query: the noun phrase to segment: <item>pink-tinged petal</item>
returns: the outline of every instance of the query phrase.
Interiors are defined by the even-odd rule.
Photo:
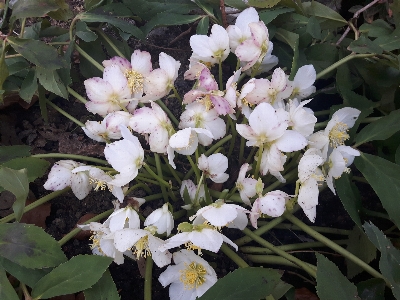
[[[110,83],[114,92],[118,94],[119,98],[130,98],[131,94],[131,91],[128,85],[127,79],[126,78],[120,69],[117,65],[112,65],[110,66],[105,68],[103,74],[103,79]]]
[[[222,183],[226,182],[229,178],[229,175],[225,173],[218,173],[220,174],[216,174],[210,177],[211,180],[216,183]]]
[[[192,128],[192,130],[199,134],[202,133],[200,134],[204,134],[212,138],[214,138],[212,133],[209,130],[201,128]]]
[[[249,23],[256,22],[260,21],[259,20],[259,16],[258,13],[255,8],[251,7],[249,7],[241,12],[238,16],[235,22],[235,25],[240,28],[241,31],[243,32],[247,30]]]
[[[255,62],[259,57],[261,53],[261,51],[260,46],[255,44],[252,39],[250,39],[243,42],[236,48],[235,53],[238,58],[242,61],[246,62],[250,61],[254,61],[253,66]],[[242,67],[243,71],[246,70],[252,66],[247,66],[249,67]]]
[[[205,92],[200,90],[191,90],[184,95],[183,104],[188,104],[192,103],[198,99],[205,96]]]
[[[151,133],[156,127],[160,126],[159,121],[157,117],[152,109],[148,107],[143,107],[141,108],[136,110],[131,118],[129,122],[129,126],[135,131],[142,134],[143,133]]]
[[[225,136],[226,132],[226,125],[223,119],[219,118],[216,119],[212,121],[208,121],[203,128],[209,130],[212,134],[214,139],[219,139]]]
[[[179,131],[170,137],[169,144],[175,151],[181,154],[185,155],[189,155],[193,154],[196,149],[198,145],[198,139],[197,134],[193,132],[192,128],[186,128]]]
[[[161,127],[156,127],[150,135],[149,140],[150,150],[157,153],[166,153],[168,144],[169,144],[169,138],[168,131]]]
[[[126,59],[118,56],[114,56],[109,60],[104,60],[102,63],[104,67],[109,67],[107,66],[115,65],[119,66],[121,70],[124,74],[124,72],[131,69],[132,67],[130,62]]]
[[[269,35],[268,30],[263,21],[258,21],[260,22],[253,22],[249,24],[249,26],[254,43],[259,47],[262,47],[264,43],[265,44],[268,43]]]
[[[145,51],[135,50],[131,57],[131,61],[132,69],[133,70],[141,74],[145,77],[149,75],[149,74],[152,70],[151,56],[149,52]]]
[[[113,93],[113,89],[110,83],[103,79],[98,77],[94,77],[86,80],[84,82],[85,87],[87,96],[91,101],[96,102],[107,102],[110,95]]]
[[[220,153],[215,153],[217,154],[213,154],[208,157],[209,171],[212,174],[222,173],[226,171],[228,167],[228,158],[222,154]]]
[[[264,166],[267,166],[268,170],[279,171],[283,171],[284,169],[282,161],[282,154],[277,147],[276,147],[274,143],[273,145],[268,148],[269,149],[264,149],[262,156],[261,165],[263,166],[261,170],[262,171],[262,175],[266,175],[266,173],[264,170]]]
[[[232,52],[235,52],[236,49],[240,44],[241,43],[248,38],[250,38],[251,34],[249,29],[248,27],[246,32],[242,31],[238,26],[233,25],[229,25],[226,29],[227,32],[229,37],[229,45],[230,47]]]
[[[267,195],[261,198],[259,198],[260,202],[259,208],[262,213],[272,217],[278,217],[282,215],[285,211],[286,207],[285,204],[285,198],[278,195],[274,195],[268,194]]]
[[[246,144],[248,146],[252,146],[256,145],[257,141],[257,136],[253,129],[248,125],[242,124],[236,124],[236,129],[238,133],[248,141]]]
[[[221,26],[217,24],[214,24],[211,29],[211,32],[209,42],[210,47],[213,52],[221,51],[222,50],[224,52],[222,57],[221,60],[225,60],[228,55],[230,51],[229,42],[229,37],[227,32],[224,27]]]
[[[190,45],[194,53],[195,53],[202,56],[203,57],[209,57],[213,56],[213,53],[209,45],[209,37],[205,35],[192,35],[190,38]]]
[[[184,74],[184,79],[187,80],[193,80],[198,79],[199,76],[201,72],[204,68],[208,68],[205,65],[199,62],[197,62],[192,59],[190,59],[191,62],[189,70],[187,70]]]
[[[213,104],[214,108],[217,112],[219,115],[223,115],[230,114],[235,112],[234,110],[228,101],[224,98],[220,96],[212,95],[211,93],[210,98],[210,99]]]
[[[178,77],[178,71],[180,67],[181,63],[177,61],[172,57],[163,52],[161,52],[159,56],[159,62],[160,68],[164,70],[167,74],[169,79],[173,81],[174,80]]]
[[[48,180],[45,182],[44,187],[46,190],[50,190],[54,191],[61,190],[71,185],[71,175],[72,177],[71,171],[61,166],[56,163],[52,168],[48,176]]]
[[[251,114],[249,118],[249,124],[257,135],[264,135],[268,142],[274,141],[283,135],[288,125],[284,121],[279,119],[276,113],[274,108],[268,103],[260,103],[254,110]]]
[[[105,116],[109,113],[116,111],[119,111],[121,108],[118,104],[114,104],[109,102],[100,103],[102,102],[96,102],[88,101],[85,105],[87,110],[95,114],[97,113],[98,114],[101,116]]]
[[[305,137],[301,134],[295,131],[291,130],[286,130],[284,134],[278,139],[275,142],[276,145],[278,149],[284,152],[292,152],[297,151],[302,149],[307,145],[307,141]]]
[[[168,75],[165,70],[161,69],[155,69],[149,74],[145,80],[144,88],[144,92],[148,95],[153,95],[159,98],[166,96],[170,89],[168,86],[169,80]]]
[[[202,70],[199,77],[199,87],[204,89],[208,91],[214,90],[218,90],[218,85],[208,68],[206,68]]]
[[[271,83],[275,90],[280,91],[281,91],[285,88],[287,84],[287,80],[286,75],[282,69],[280,68],[276,68],[273,73],[271,81]]]
[[[248,81],[242,88],[240,96],[240,99],[246,98],[247,101],[252,104],[258,104],[267,100],[267,92],[270,85],[270,83],[268,79],[257,79],[253,78]]]

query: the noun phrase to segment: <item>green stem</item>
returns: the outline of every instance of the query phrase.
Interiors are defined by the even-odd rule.
[[[43,158],[61,158],[81,160],[88,161],[104,165],[109,165],[107,161],[100,159],[95,158],[81,155],[70,154],[58,153],[48,153],[44,154],[39,154],[33,155],[30,157]]]
[[[144,292],[144,300],[151,300],[152,298],[152,275],[153,261],[151,256],[148,256],[146,259],[145,273]]]
[[[155,200],[159,200],[163,195],[160,193],[156,194],[154,194],[144,197],[143,197],[146,201],[146,202]]]
[[[19,38],[23,38],[25,29],[26,19],[27,18],[23,18],[21,25],[20,34],[19,33]]]
[[[305,271],[313,277],[316,278],[316,268],[312,267],[307,263],[295,257],[276,247],[272,244],[253,233],[250,229],[246,228],[242,231],[256,242],[265,247],[269,249],[278,255],[286,259],[302,268]]]
[[[79,15],[77,15],[72,21],[70,25],[69,32],[70,41],[74,41],[74,38],[73,31],[76,23],[79,19]]]
[[[179,94],[175,87],[176,86],[172,86],[171,88],[173,91],[176,98],[182,103],[182,99]]]
[[[115,52],[117,55],[121,57],[126,59],[125,55],[121,52],[118,48],[108,37],[100,28],[95,28],[95,30],[110,46]]]
[[[224,254],[228,257],[241,268],[245,268],[250,266],[235,252],[224,243],[223,243],[220,249]]]
[[[149,183],[157,185],[161,185],[160,184],[157,180],[150,179],[146,177],[142,176],[145,174],[142,173],[140,174],[138,174],[136,178],[138,180],[139,180]]]
[[[69,94],[70,94],[80,101],[84,104],[86,104],[88,101],[84,98],[71,88],[67,86],[67,90]]]
[[[160,178],[163,178],[163,174],[162,172],[160,158],[158,154],[156,153],[154,153],[155,160],[156,164],[157,174]],[[163,195],[164,201],[166,203],[168,203],[168,195],[166,190],[164,186],[161,185],[160,187]]]
[[[325,227],[315,226],[311,226],[309,227],[316,231],[321,233],[325,233],[338,235],[342,235],[347,236],[351,234],[351,231],[349,230]],[[302,230],[302,229],[295,225],[291,224],[283,223],[285,224],[279,224],[275,226],[276,228],[281,229],[293,230],[298,231]],[[258,225],[262,225],[267,224],[270,222],[260,221],[259,220]]]
[[[156,100],[158,101],[155,101],[163,110],[168,116],[175,125],[178,126],[179,124],[179,122],[174,115],[168,108],[161,100]]]
[[[243,162],[244,153],[245,145],[246,140],[242,137],[241,138],[240,142],[239,155],[239,164],[241,165]]]
[[[143,165],[147,172],[151,174],[153,177],[154,178],[161,184],[168,188],[170,188],[170,184],[160,177],[155,173],[153,171],[147,164],[143,164]]]
[[[275,182],[271,184],[266,188],[263,190],[263,194],[267,193],[273,190],[281,185],[285,185],[286,183],[283,183],[277,180]],[[297,176],[298,171],[297,168],[291,171],[283,176],[286,180],[287,183],[291,181],[292,178],[296,176]]]
[[[246,255],[246,258],[251,261],[255,263],[274,264],[288,266],[293,267],[300,268],[298,265],[284,258],[279,256],[267,255]],[[304,263],[308,265],[309,265],[310,269],[315,268],[315,266],[311,264],[307,263]]]
[[[233,123],[232,119],[228,116],[228,124],[229,122],[231,129],[232,127],[231,133],[232,131],[232,139],[230,143],[230,147],[229,148],[227,157],[230,158],[233,152],[236,140],[237,134],[237,132],[234,124]]]
[[[75,48],[77,51],[79,53],[86,59],[94,66],[102,72],[104,71],[104,67],[96,61],[87,53],[80,47],[76,44],[75,43]]]
[[[153,193],[152,192],[152,191],[146,184],[142,183],[138,183],[132,186],[127,190],[126,195],[127,195],[136,189],[141,187],[142,188],[149,194]]]
[[[222,62],[220,59],[219,64],[219,88],[222,92],[223,90],[223,78],[222,74],[223,76],[222,71]]]
[[[181,210],[180,210],[176,212],[173,213],[173,217],[175,221],[176,220],[179,219],[187,214],[187,211],[183,209]]]
[[[179,176],[177,171],[174,169],[172,167],[169,163],[168,159],[164,156],[162,156],[165,163],[165,164],[169,170],[170,172],[177,181],[179,184],[180,186],[182,182],[182,181]]]
[[[77,227],[72,230],[61,239],[57,243],[61,246],[65,244],[82,230],[81,228]],[[114,209],[110,209],[84,222],[82,225],[84,225],[88,224],[92,222],[96,222],[101,220],[107,217],[113,213],[114,211]]]
[[[313,238],[321,242],[333,250],[342,255],[350,260],[354,263],[358,265],[367,272],[374,277],[382,279],[386,281],[384,277],[378,272],[370,266],[356,256],[340,246],[333,242],[331,240],[320,234],[301,221],[290,213],[286,212],[282,215],[291,222],[301,228],[304,232],[308,234]]]
[[[60,113],[75,123],[79,126],[81,127],[85,127],[85,124],[84,124],[72,116],[56,105],[47,99],[46,98],[46,103]]]
[[[210,195],[215,198],[219,199],[223,199],[221,198],[224,197],[225,193],[223,192],[216,191],[214,190],[208,189]],[[239,194],[231,194],[233,195],[229,195],[229,197],[226,197],[226,200],[234,201],[235,202],[242,203],[243,205],[243,201],[241,199]],[[205,186],[206,188],[206,185]]]
[[[262,146],[260,147],[259,148],[258,153],[258,157],[256,166],[255,170],[253,174],[254,174],[254,178],[257,179],[259,178],[259,175],[261,163],[263,151],[263,146]]]
[[[195,203],[199,203],[198,198],[199,192],[204,179],[204,172],[203,172],[198,182],[198,183],[195,195],[194,202]]]
[[[229,134],[219,141],[208,150],[204,153],[207,157],[208,156],[212,154],[220,147],[227,142],[233,137],[231,136],[233,135]]]
[[[192,168],[191,171],[190,169],[186,176],[185,175],[185,179],[188,179],[192,173],[194,172],[196,176],[197,182],[200,180],[200,173],[197,166],[195,164],[192,159],[190,155],[187,155],[187,158]],[[189,174],[190,174],[188,177],[187,175]]]
[[[375,54],[355,54],[353,53],[345,57],[333,64],[316,75],[316,80],[320,79],[322,77],[343,64],[353,59],[358,58],[366,58],[375,56]]]
[[[256,150],[256,147],[252,147],[252,148],[247,158],[246,159],[245,163],[249,163],[251,165],[250,163],[251,159],[254,159],[254,154]]]
[[[70,186],[62,190],[56,191],[49,194],[24,207],[23,212],[24,213],[25,213],[55,198],[61,195],[67,191],[70,190]],[[0,224],[9,222],[15,219],[15,213],[13,213],[1,219],[0,220]]]

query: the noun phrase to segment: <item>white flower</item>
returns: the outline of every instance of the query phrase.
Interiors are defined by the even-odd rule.
[[[197,186],[193,183],[193,181],[189,179],[190,180],[183,180],[182,183],[180,190],[180,194],[183,200],[184,196],[184,192],[186,188],[187,189],[191,203],[183,206],[181,207],[188,210],[199,206],[201,201],[205,198],[205,194],[204,185],[201,185],[196,199]]]
[[[323,159],[327,159],[329,148],[335,148],[341,145],[344,145],[344,142],[350,137],[347,133],[349,129],[353,127],[360,113],[361,112],[357,109],[349,107],[345,107],[340,109],[333,114],[331,119],[328,123],[325,129],[317,132],[313,134],[309,137],[309,147],[314,148],[321,150]]]
[[[360,155],[359,151],[348,146],[338,146],[337,148],[333,149],[331,153],[327,162],[329,169],[328,173],[326,177],[326,181],[328,186],[335,195],[336,195],[335,189],[333,183],[333,178],[337,179],[340,178],[343,172],[350,172],[349,166],[351,165],[354,160],[354,157]]]
[[[257,220],[260,215],[263,214],[267,215],[271,217],[278,217],[282,215],[285,211],[286,207],[286,202],[289,200],[290,196],[282,191],[276,190],[277,191],[272,191],[268,193],[261,197],[257,198],[253,204],[252,210],[250,216],[250,220],[253,226],[253,227],[257,228]]]
[[[317,119],[314,115],[314,112],[310,109],[303,106],[307,104],[313,99],[300,102],[295,98],[295,99],[289,101],[285,109],[288,111],[288,124],[291,129],[300,133],[304,136],[307,137],[313,133],[314,129]]]
[[[212,133],[208,130],[200,128],[186,128],[179,131],[172,135],[169,141],[169,146],[175,151],[180,154],[185,155],[192,155],[197,148],[199,141],[198,134],[204,134],[213,139]],[[174,159],[173,150],[172,153],[168,152],[169,157],[171,166],[172,165],[175,169],[175,165],[171,164],[170,156]]]
[[[211,33],[209,37],[205,35],[195,35],[191,36],[190,41],[190,45],[193,52],[192,57],[200,61],[205,62],[212,64],[219,63],[226,59],[230,51],[229,42],[229,38],[228,34],[224,28],[220,25],[214,24],[211,29]]]
[[[325,159],[321,155],[320,151],[314,149],[310,149],[305,152],[303,156],[300,160],[298,166],[298,174],[300,185],[298,196],[298,203],[302,208],[304,212],[311,222],[314,222],[316,217],[316,207],[318,204],[319,187],[319,182],[323,182],[325,179],[321,170],[317,167],[324,163]]]
[[[162,207],[155,210],[147,217],[144,223],[144,226],[155,226],[157,229],[157,233],[160,234],[166,233],[168,237],[169,236],[174,226],[174,220],[172,215],[168,208],[168,204],[166,202]]]
[[[312,94],[317,90],[313,85],[316,79],[316,73],[315,68],[311,65],[306,65],[299,68],[292,82],[289,83],[293,89],[291,96],[291,98],[295,98],[302,99],[306,98]]]
[[[139,229],[140,227],[140,219],[138,214],[136,210],[129,206],[127,206],[127,207],[115,210],[108,218],[107,220],[111,232],[115,232],[121,230],[125,228],[135,229]]]
[[[203,154],[199,157],[198,162],[198,166],[200,170],[204,172],[206,176],[214,182],[218,183],[222,183],[229,179],[229,174],[224,173],[228,167],[228,161],[227,157],[220,153],[209,155],[211,156],[207,157]]]
[[[107,160],[115,170],[117,170],[120,174],[115,175],[114,179],[111,184],[122,186],[128,183],[136,177],[138,173],[138,169],[142,166],[144,157],[144,151],[137,137],[133,136],[130,132],[126,127],[122,125],[120,129],[121,129],[121,133],[124,139],[110,144],[107,144],[104,150],[104,153]]]
[[[115,232],[114,237],[114,242],[115,248],[119,251],[124,252],[129,249],[134,248],[133,253],[137,258],[151,256],[155,264],[160,268],[170,264],[172,256],[169,251],[160,251],[159,248],[163,245],[164,241],[159,238],[155,237],[151,231],[153,231],[152,228],[148,228],[148,230],[138,229],[134,229],[126,228]]]
[[[90,112],[104,116],[113,111],[118,111],[127,106],[128,102],[131,97],[131,91],[128,85],[128,81],[117,65],[110,65],[104,69],[103,78],[96,77],[85,80],[84,83],[87,95],[90,101],[86,102],[86,107]]]
[[[89,175],[85,172],[81,172],[73,173],[72,171],[76,168],[80,166],[84,166],[85,165],[71,160],[61,160],[54,164],[48,176],[48,178],[43,187],[47,190],[58,191],[70,186],[75,196],[80,200],[84,199],[89,193],[92,188],[92,186],[89,181]]]
[[[170,300],[194,300],[199,297],[200,297],[212,286],[217,282],[217,276],[213,268],[203,259],[191,251],[184,250],[173,253],[173,258],[175,265],[171,265],[159,276],[159,280],[162,286],[165,287],[170,284],[169,293]]]
[[[250,198],[256,195],[256,188],[257,180],[253,178],[246,178],[246,172],[250,169],[248,168],[252,168],[246,163],[241,166],[239,173],[238,178],[236,182],[236,186],[239,192],[241,198],[244,203],[250,206],[251,206]]]
[[[169,249],[177,247],[183,244],[185,244],[188,249],[192,250],[196,249],[201,253],[201,249],[208,250],[217,253],[224,242],[230,245],[237,250],[237,245],[235,244],[228,238],[213,227],[213,226],[206,224],[193,225],[189,223],[185,222],[178,225],[178,229],[179,233],[165,241],[165,243],[158,249],[161,251],[165,251]]]

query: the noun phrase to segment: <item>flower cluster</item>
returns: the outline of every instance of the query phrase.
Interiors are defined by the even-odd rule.
[[[92,248],[95,254],[112,257],[117,264],[123,263],[125,255],[136,259],[151,256],[158,267],[169,265],[173,256],[175,264],[169,266],[159,279],[163,286],[170,285],[170,299],[196,299],[216,282],[216,274],[206,261],[193,252],[204,250],[218,253],[224,241],[237,250],[237,245],[222,233],[223,226],[243,230],[249,223],[257,229],[257,219],[263,216],[278,217],[298,203],[311,222],[315,221],[320,188],[325,183],[335,193],[334,180],[347,171],[358,151],[344,144],[349,137],[348,130],[353,126],[360,113],[357,109],[344,107],[335,112],[324,130],[314,132],[317,119],[310,108],[305,107],[312,99],[304,100],[315,92],[316,71],[312,65],[301,66],[291,81],[282,68],[274,68],[270,77],[254,77],[272,70],[279,60],[272,53],[273,47],[267,28],[254,8],[247,8],[237,18],[236,23],[225,29],[217,24],[212,26],[210,35],[193,35],[189,41],[193,51],[189,68],[184,75],[185,79],[195,81],[193,88],[184,95],[182,102],[184,109],[178,120],[170,118],[169,110],[155,102],[173,91],[178,99],[174,85],[181,63],[163,52],[159,57],[159,68],[153,70],[150,53],[136,49],[129,61],[120,57],[114,57],[103,62],[104,68],[103,78],[92,78],[85,81],[88,111],[103,117],[102,122],[88,121],[83,129],[87,136],[97,141],[106,143],[104,155],[111,168],[98,167],[67,160],[59,161],[54,165],[44,186],[48,190],[61,190],[69,185],[79,200],[85,198],[92,189],[99,190],[109,189],[122,204],[129,184],[134,180],[140,182],[139,174],[149,182],[160,181],[174,199],[178,194],[183,200],[181,207],[187,211],[190,222],[182,222],[176,228],[178,232],[169,237],[174,230],[174,220],[168,203],[153,211],[145,220],[142,229],[138,212],[130,206],[115,210],[104,223],[91,223],[83,228],[93,231]],[[220,146],[213,153],[204,150],[230,133],[242,139],[242,145],[255,149],[257,155],[236,166],[240,169],[236,178],[230,178],[235,173],[229,170],[229,160]],[[165,155],[165,169],[176,178],[181,174],[176,164],[187,156],[196,177],[197,183],[188,178],[179,178],[180,189],[156,175],[159,166],[152,165],[145,151],[146,147],[153,153]],[[231,52],[238,58],[238,66],[225,85],[214,78],[211,67],[224,61]],[[282,184],[286,182],[285,174],[297,170],[297,190],[291,195],[287,191],[271,190],[263,186],[273,177]],[[208,180],[231,189],[213,201],[207,182]],[[230,203],[230,196],[237,191],[239,202],[235,204]],[[187,249],[172,254],[168,251],[182,245]],[[235,186],[227,186],[228,178]],[[246,76],[251,77],[245,82],[241,82]],[[245,175],[252,170],[252,176]],[[195,153],[196,162],[191,158]],[[246,205],[247,209],[238,204]]]

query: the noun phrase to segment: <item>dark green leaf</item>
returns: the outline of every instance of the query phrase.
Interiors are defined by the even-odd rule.
[[[324,256],[316,252],[317,260],[317,283],[316,290],[317,288],[317,293],[321,300],[336,300],[340,299],[342,300],[359,299],[357,290],[356,286],[349,281],[340,271],[336,265]]]
[[[46,68],[37,67],[36,72],[38,78],[41,85],[48,91],[53,92],[53,93],[66,99],[68,99],[68,93],[66,87],[60,77],[57,71],[58,70],[50,70]]]
[[[39,98],[39,105],[42,117],[45,123],[48,123],[48,115],[47,104],[46,92],[45,88],[41,85],[40,84],[38,88]]]
[[[330,8],[316,1],[311,2],[304,2],[303,7],[307,14],[317,17],[320,22],[321,29],[335,29],[339,27],[347,26],[347,21],[339,14]]]
[[[143,30],[144,36],[147,36],[150,31],[156,27],[163,26],[181,25],[185,24],[189,24],[194,22],[202,17],[203,16],[195,15],[183,15],[174,13],[166,12],[164,13],[160,13],[158,14],[153,18],[147,22],[145,26],[143,26]]]
[[[396,28],[400,28],[400,2],[398,1],[391,1],[393,2],[389,3],[389,7],[393,15],[394,22],[396,26]]]
[[[359,283],[358,282],[357,287],[359,295],[362,300],[385,300],[384,296],[385,284],[384,280],[376,278],[373,278]]]
[[[281,0],[248,0],[247,3],[250,6],[260,8],[271,8],[277,5]]]
[[[294,11],[294,9],[293,8],[283,7],[278,7],[280,8],[269,9],[261,11],[259,13],[260,20],[264,22],[266,25],[270,23],[272,21],[279,15]]]
[[[13,22],[17,19],[32,17],[41,17],[47,14],[48,12],[57,10],[59,7],[55,0],[18,0],[14,5],[12,11],[11,22]]]
[[[112,258],[94,255],[79,255],[72,258],[67,262],[62,264],[54,269],[37,282],[32,291],[32,297],[46,299],[56,296],[74,293],[92,287],[100,278],[112,261]]]
[[[2,265],[6,271],[23,283],[31,287],[35,285],[44,275],[48,274],[51,270],[51,268],[40,269],[36,269],[26,268],[19,265],[3,257],[0,257],[0,265]]]
[[[82,21],[78,21],[76,24],[76,35],[80,38],[86,42],[89,42],[94,41],[97,39],[97,35],[87,27],[86,23]]]
[[[362,230],[362,227],[355,226],[351,232],[348,237],[347,246],[348,244],[347,250],[355,255],[366,263],[368,264],[376,258],[376,249],[374,246]],[[352,278],[364,270],[357,264],[346,258],[347,266],[347,277]]]
[[[26,145],[18,145],[14,146],[0,146],[0,164],[14,158],[21,157],[26,157],[31,155],[30,153],[31,147]]]
[[[218,280],[199,300],[209,300],[213,299],[224,300],[240,300],[244,299],[249,300],[258,300],[272,293],[281,281],[281,275],[276,271],[272,269],[262,268],[255,268],[249,267],[247,268],[240,268],[231,273],[230,273],[223,278]]]
[[[84,0],[84,6],[86,11],[88,11],[94,8],[95,8],[100,5],[103,0]]]
[[[53,47],[48,45],[43,42],[37,40],[27,39],[22,39],[14,37],[8,37],[8,41],[13,48],[30,62],[40,67],[50,71],[55,70],[61,68],[67,67],[68,65],[64,58],[58,55],[57,50]]]
[[[16,293],[16,292],[10,283],[3,268],[0,265],[0,299],[5,300],[19,300],[19,298]]]
[[[298,70],[294,68],[297,66],[297,62],[299,55],[298,47],[299,43],[299,35],[295,33],[293,33],[287,30],[280,28],[276,30],[275,37],[279,40],[289,45],[292,49],[294,54],[293,53],[292,67],[290,71],[291,73],[291,77],[295,77],[294,76],[297,71]]]
[[[367,53],[371,53],[382,54],[383,50],[378,44],[373,41],[372,41],[367,37],[365,35],[361,35],[358,39],[350,43],[348,49],[356,53],[363,53],[361,54]]]
[[[4,166],[0,166],[0,186],[6,190],[14,194],[16,200],[13,205],[13,210],[16,216],[16,220],[19,221],[23,214],[23,210],[25,206],[26,199],[28,195],[29,191],[29,183],[27,175],[27,169],[16,170],[8,168]]]
[[[43,176],[48,168],[50,164],[49,162],[43,159],[32,157],[24,157],[22,158],[15,158],[4,163],[2,166],[10,168],[15,170],[19,170],[24,168],[27,169],[27,174],[29,182],[33,182],[35,179]]]
[[[399,146],[396,151],[395,156],[395,160],[396,164],[400,165],[400,146]]]
[[[361,130],[355,138],[355,142],[359,145],[370,141],[377,140],[384,140],[390,137],[394,134],[400,130],[399,122],[400,118],[400,110],[396,110],[391,112],[388,116],[383,117],[375,122],[369,124]]]
[[[353,221],[362,229],[362,225],[361,220],[358,212],[361,208],[361,200],[359,192],[357,188],[354,183],[350,181],[349,175],[347,173],[343,173],[341,177],[335,180],[336,190],[344,207],[349,214]]]
[[[381,255],[379,263],[379,267],[381,271],[383,276],[388,280],[391,285],[391,289],[396,299],[400,299],[400,251],[394,247],[390,241],[374,224],[370,223],[365,223],[363,226],[367,235],[371,241],[375,246],[381,253]]]
[[[41,28],[41,26],[42,22],[37,22],[28,27],[26,27],[24,33],[23,37],[26,39],[39,39]]]
[[[400,228],[400,205],[398,205],[398,199],[392,195],[400,195],[400,166],[377,156],[363,153],[358,158],[357,156],[354,162],[359,171],[362,173],[379,197],[382,204],[392,221]]]
[[[103,51],[98,51],[98,49],[102,49],[102,44],[101,42],[102,38],[100,35],[98,40],[89,43],[83,42],[80,43],[80,47],[92,57],[96,61],[101,64],[106,58],[106,53]],[[87,78],[98,77],[102,77],[103,75],[101,71],[97,68],[90,62],[83,57],[81,57],[80,60],[79,68],[82,75]],[[112,53],[108,52],[112,56],[116,55],[113,51]],[[108,43],[104,42],[103,44],[105,45]],[[110,46],[110,50],[112,50],[111,48]]]
[[[53,19],[66,21],[71,18],[73,17],[73,13],[70,9],[68,4],[64,1],[66,0],[54,0],[57,4],[59,8],[57,10],[49,12],[48,15]]]
[[[209,18],[208,16],[201,18],[197,26],[196,30],[196,34],[202,35],[206,35],[208,34],[209,24]]]
[[[393,29],[388,23],[381,19],[377,19],[371,23],[365,23],[360,26],[359,31],[362,33],[368,33],[369,38],[370,37],[379,37],[386,36],[393,32]]]
[[[380,46],[383,50],[387,51],[391,51],[395,50],[400,49],[400,29],[396,29],[392,34],[384,36],[381,36],[374,40],[374,43]]]
[[[309,22],[307,24],[307,33],[309,33],[313,38],[317,39],[321,39],[321,28],[319,22],[316,17],[312,16],[309,18]]]
[[[98,282],[90,288],[85,290],[84,292],[85,298],[85,300],[119,300],[120,298],[114,282],[108,270],[106,270]]]
[[[59,244],[41,228],[37,227],[33,225],[17,223],[8,223],[6,224],[0,224],[0,255],[23,267],[30,268],[45,268],[57,266],[67,260]]]
[[[20,97],[28,103],[30,103],[32,99],[33,95],[34,95],[38,88],[37,78],[36,73],[34,69],[30,69],[27,75],[22,83],[21,88],[19,92]]]
[[[194,2],[209,16],[214,16],[214,8],[218,8],[216,6],[211,4],[206,1],[200,0],[196,0],[192,1]],[[206,35],[208,32],[207,30],[207,32]],[[172,12],[174,12],[173,10]]]
[[[19,72],[29,67],[29,64],[27,60],[22,57],[13,57],[15,58],[10,58],[6,60],[6,62],[9,73],[10,76]]]
[[[3,47],[2,50],[0,57],[0,91],[3,90],[3,84],[9,75],[9,71],[5,61],[5,47]],[[4,94],[0,93],[0,103],[4,102],[3,101],[3,95]]]
[[[326,43],[316,44],[307,48],[305,51],[306,59],[313,65],[316,70],[317,74],[331,65],[337,61],[338,53],[338,49],[333,45]],[[332,76],[333,71],[321,78],[326,79]]]

